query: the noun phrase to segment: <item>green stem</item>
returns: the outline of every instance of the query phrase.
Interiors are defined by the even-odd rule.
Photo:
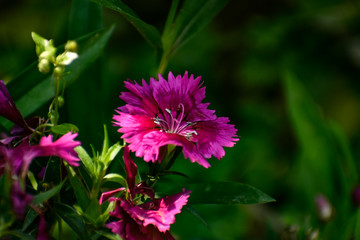
[[[162,76],[164,72],[167,67],[168,63],[168,58],[166,53],[163,53],[159,66],[158,70],[156,74],[161,74]]]

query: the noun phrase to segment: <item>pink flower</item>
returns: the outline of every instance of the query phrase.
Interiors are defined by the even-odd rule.
[[[159,73],[159,81],[151,77],[149,85],[143,79],[142,86],[135,82],[125,81],[125,87],[130,91],[121,93],[120,98],[126,102],[125,106],[120,107],[115,111],[119,114],[113,117],[115,126],[119,126],[119,132],[124,134],[122,136],[129,145],[130,150],[136,152],[136,156],[143,157],[146,162],[154,162],[161,161],[160,154],[160,148],[170,144],[182,147],[185,158],[189,158],[191,162],[195,162],[207,168],[211,165],[205,160],[213,156],[218,159],[222,158],[225,154],[223,147],[232,147],[238,139],[234,125],[229,124],[229,119],[224,117],[217,117],[214,110],[207,109],[210,103],[202,103],[205,97],[205,87],[201,87],[201,77],[194,78],[193,74],[189,77],[187,71],[183,76],[179,75],[175,77],[170,71],[167,82]]]
[[[124,160],[127,177],[128,188],[129,195],[128,199],[124,198],[111,197],[120,192],[125,192],[126,188],[121,188],[108,192],[103,193],[100,199],[100,204],[108,199],[111,202],[115,202],[115,210],[109,213],[112,216],[120,220],[108,223],[106,226],[111,229],[113,233],[120,235],[124,240],[138,240],[136,239],[149,240],[157,239],[161,240],[166,239],[170,240],[174,239],[169,232],[170,227],[175,221],[175,215],[181,212],[181,208],[186,204],[190,195],[190,191],[184,189],[181,193],[159,199],[155,199],[153,189],[146,187],[144,183],[135,184],[135,179],[137,171],[137,167],[131,158],[129,150],[127,146],[124,147]],[[135,194],[141,194],[151,199],[151,201],[139,204],[134,200]]]
[[[73,141],[75,137],[79,134],[75,133],[73,134],[70,132],[69,132],[58,139],[54,142],[52,140],[52,135],[42,137],[38,146],[36,146],[39,151],[39,156],[57,156],[61,158],[73,166],[79,166],[78,160],[79,161],[80,161],[74,148],[82,144],[78,141]]]
[[[75,147],[80,145],[80,141],[72,141],[77,135],[69,132],[54,142],[52,142],[52,136],[45,137],[41,138],[39,145],[31,145],[26,141],[22,142],[19,146],[13,148],[0,145],[0,177],[7,168],[9,174],[12,176],[13,182],[10,193],[14,210],[18,218],[22,218],[26,207],[31,201],[32,197],[26,194],[25,189],[21,189],[19,182],[24,180],[32,160],[37,157],[44,156],[58,156],[66,161],[71,165],[76,166],[80,165],[77,163],[80,159],[76,157],[78,155],[74,150]],[[23,187],[25,184],[22,184]]]

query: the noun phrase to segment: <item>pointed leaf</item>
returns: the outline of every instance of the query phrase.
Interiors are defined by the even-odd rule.
[[[54,133],[62,135],[64,135],[69,132],[75,133],[80,131],[79,130],[75,125],[68,123],[64,123],[59,125],[53,126],[51,127],[51,131]]]
[[[122,176],[118,174],[115,173],[111,173],[104,176],[104,180],[102,181],[107,182],[114,182],[120,184],[122,186],[127,187],[125,188],[129,187],[127,185],[126,179]]]
[[[88,154],[84,148],[80,146],[79,146],[75,148],[75,150],[78,154],[78,155],[88,172],[92,178],[95,177],[95,170],[94,163],[92,159]]]
[[[31,207],[25,217],[22,229],[22,231],[25,231],[36,218],[38,215],[38,213],[33,209]]]
[[[88,192],[86,186],[81,182],[79,177],[76,174],[73,168],[67,166],[67,170],[71,186],[72,186],[75,196],[79,205],[83,210],[87,208],[90,202],[90,200]]]
[[[64,204],[60,203],[56,203],[55,206],[55,210],[57,215],[65,221],[72,230],[76,233],[80,240],[81,239],[90,239],[87,232],[86,226],[83,219],[71,206]]]
[[[254,187],[245,184],[234,182],[212,182],[208,183],[201,183],[191,184],[184,187],[187,189],[192,191],[190,195],[189,202],[191,204],[252,204],[265,203],[275,201],[274,199]]]
[[[162,39],[164,46],[164,51],[170,51],[174,52],[178,48],[182,46],[187,41],[206,26],[218,13],[223,7],[227,4],[228,0],[199,0],[195,1],[191,0],[186,0],[183,5],[177,16],[173,25],[173,29],[169,30],[165,29]],[[169,22],[172,18],[168,18]],[[169,26],[168,22],[166,25]]]
[[[54,187],[50,190],[45,192],[43,192],[33,197],[33,203],[37,205],[49,199],[57,194],[61,189],[65,181],[64,181],[58,185]]]
[[[160,34],[157,29],[153,26],[144,22],[125,4],[120,0],[91,0],[94,2],[104,7],[106,7],[118,12],[136,28],[139,32],[155,50],[160,51],[162,48],[162,46]]]

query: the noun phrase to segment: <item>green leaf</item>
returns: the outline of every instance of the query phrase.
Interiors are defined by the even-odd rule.
[[[199,0],[195,1],[191,0],[186,0],[183,5],[180,11],[173,24],[172,23],[173,28],[171,29],[168,27],[165,30],[162,39],[164,46],[164,51],[169,51],[174,52],[185,43],[198,32],[204,28],[218,13],[223,7],[227,4],[228,0]],[[175,10],[171,9],[171,14],[167,21],[174,19],[172,15]],[[172,26],[167,22],[165,26]]]
[[[25,231],[36,218],[38,215],[38,214],[34,209],[30,208],[26,215],[22,228],[22,231]]]
[[[105,167],[108,167],[111,162],[116,156],[123,146],[122,147],[119,143],[115,143],[114,145],[110,147],[104,157],[101,157],[101,160]]]
[[[101,28],[103,24],[102,9],[99,5],[93,3],[87,0],[73,0],[72,3],[70,18],[69,25],[69,39],[73,39],[83,35]]]
[[[44,176],[44,181],[47,183],[51,183],[55,185],[60,184],[61,182],[61,161],[59,158],[55,157],[50,157],[50,159],[47,164]]]
[[[87,208],[90,202],[90,200],[88,192],[86,187],[80,180],[79,176],[77,176],[73,168],[67,166],[67,170],[71,186],[72,186],[78,204],[83,210]]]
[[[54,82],[51,75],[43,75],[39,73],[35,62],[33,64],[29,67],[17,77],[10,82],[7,86],[18,108],[25,118],[31,114],[54,97]],[[114,27],[110,27],[110,28],[92,33],[77,39],[76,40],[79,46],[79,58],[74,61],[71,65],[67,66],[65,70],[68,74],[63,75],[67,86],[77,79],[82,72],[100,55],[111,35],[113,31]],[[0,123],[7,128],[11,127],[10,123],[6,120],[0,119]]]
[[[94,2],[104,7],[106,7],[118,12],[136,28],[139,32],[147,41],[157,52],[160,52],[162,48],[161,36],[157,29],[153,26],[142,21],[135,13],[135,12],[120,0],[91,0]]]
[[[64,181],[58,185],[54,187],[50,190],[45,192],[43,192],[33,197],[33,203],[37,205],[44,202],[45,201],[56,195],[61,189],[65,181]]]
[[[360,240],[360,209],[357,209],[356,214],[356,222],[355,227],[354,240]]]
[[[343,206],[349,208],[348,204],[337,197],[340,195],[348,195],[357,178],[354,172],[352,160],[347,148],[344,138],[336,127],[325,120],[319,107],[313,100],[294,73],[288,71],[284,76],[284,80],[288,109],[297,139],[301,148],[301,156],[295,168],[295,175],[299,176],[296,184],[298,190],[303,192],[307,198],[309,207],[312,209],[313,199],[316,194],[322,193],[331,199],[337,208],[342,208],[340,212],[345,213]]]
[[[191,214],[200,220],[206,227],[206,228],[210,229],[210,226],[209,225],[201,215],[190,205],[185,205],[183,208]]]
[[[110,174],[105,175],[103,181],[104,182],[114,182],[120,184],[120,185],[125,187],[128,188],[127,185],[126,179],[122,176],[118,174],[114,173],[110,173]]]
[[[101,158],[104,158],[108,151],[109,145],[109,141],[107,129],[105,124],[103,127],[104,127],[104,137],[102,149],[101,156]]]
[[[94,178],[95,176],[95,168],[94,163],[92,159],[88,154],[85,149],[81,146],[79,146],[75,148],[75,150],[78,154],[78,155],[88,172],[91,178]]]
[[[234,182],[211,182],[209,183],[198,183],[192,184],[185,186],[185,188],[192,191],[189,200],[189,204],[252,204],[265,203],[275,201],[274,199],[252,186],[240,183]]]
[[[80,239],[90,239],[83,219],[71,206],[64,204],[60,203],[56,203],[54,207],[55,207],[55,211],[57,215],[65,221],[68,225],[77,235]]]
[[[28,234],[22,232],[22,231],[15,230],[13,231],[6,232],[9,234],[6,234],[10,236],[14,236],[18,239],[25,240],[35,240],[35,238]],[[7,237],[3,238],[6,239],[6,238]],[[12,239],[11,237],[10,239]]]
[[[56,134],[64,135],[69,132],[75,133],[80,131],[79,130],[75,125],[68,123],[64,123],[59,125],[53,126],[51,127],[51,131]]]
[[[117,235],[110,233],[102,231],[96,231],[97,233],[111,240],[122,240],[122,238],[118,235]]]

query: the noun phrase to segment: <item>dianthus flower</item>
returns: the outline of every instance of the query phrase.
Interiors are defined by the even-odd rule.
[[[154,190],[146,186],[144,182],[135,185],[135,177],[137,173],[137,167],[131,158],[127,145],[124,149],[124,160],[127,178],[128,189],[121,188],[108,192],[103,193],[100,199],[100,204],[107,199],[111,202],[115,202],[115,209],[108,214],[120,220],[109,223],[105,226],[111,229],[113,233],[120,235],[125,240],[136,240],[140,239],[145,240],[173,240],[173,238],[169,231],[170,227],[175,221],[175,215],[181,212],[181,208],[187,203],[190,191],[183,189],[183,192],[173,195],[158,199],[154,199]],[[128,193],[128,197],[123,197],[117,198],[112,196],[119,192]],[[150,199],[150,201],[140,202],[139,195]]]
[[[30,164],[35,157],[46,156],[56,156],[61,158],[65,161],[74,166],[80,165],[77,162],[81,160],[76,157],[75,147],[80,145],[80,141],[72,141],[78,135],[69,132],[52,143],[52,136],[50,136],[41,138],[39,145],[31,145],[26,141],[23,142],[18,146],[14,148],[3,145],[0,145],[0,176],[7,170],[9,175],[12,176],[13,181],[10,194],[14,210],[18,218],[22,219],[26,206],[32,201],[32,196],[28,195],[25,190],[20,188],[20,181],[24,182],[24,179],[28,171]]]
[[[205,87],[202,88],[201,77],[194,78],[193,74],[189,77],[187,71],[183,76],[179,75],[175,77],[170,71],[166,81],[159,73],[159,81],[151,77],[149,84],[142,80],[142,86],[136,82],[126,81],[124,86],[130,91],[121,93],[120,98],[126,102],[126,105],[120,107],[115,111],[119,114],[113,117],[115,126],[119,126],[119,132],[123,133],[122,137],[129,145],[130,150],[136,152],[136,156],[143,157],[146,162],[161,162],[160,148],[167,145],[173,145],[182,147],[183,153],[185,158],[189,158],[191,162],[196,162],[206,168],[210,166],[207,159],[213,156],[218,159],[222,158],[225,154],[223,147],[232,147],[238,139],[234,125],[229,124],[229,119],[225,117],[217,117],[214,110],[208,110],[209,103],[202,103],[205,97]]]
[[[2,80],[0,80],[0,116],[2,116],[9,120],[15,124],[13,128],[12,128],[10,132],[12,136],[1,139],[0,142],[4,144],[8,144],[13,140],[17,138],[23,138],[23,140],[28,137],[41,122],[40,118],[36,117],[25,120],[16,106],[6,86]]]

